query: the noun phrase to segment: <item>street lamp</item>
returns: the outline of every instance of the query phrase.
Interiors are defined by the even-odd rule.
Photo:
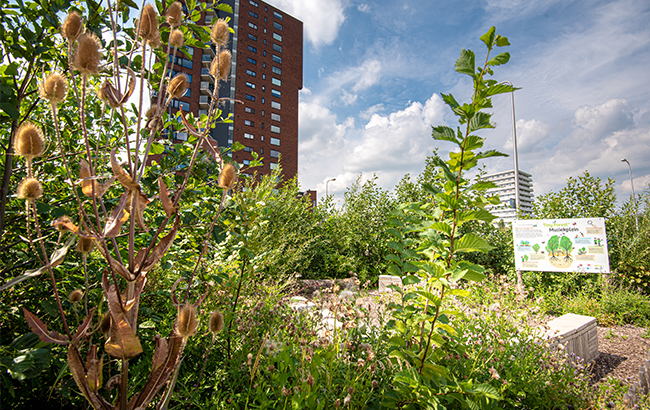
[[[635,216],[636,229],[638,233],[638,219],[636,201],[632,175],[631,166],[630,162],[626,159],[625,158],[620,161],[625,162],[626,162],[628,166],[632,192],[632,197]]]
[[[330,181],[336,181],[336,178],[333,178],[326,181],[326,200],[328,196],[328,185]]]
[[[512,119],[513,135],[514,157],[514,170],[515,192],[515,204],[516,210],[515,219],[517,219],[517,215],[520,209],[520,197],[519,178],[518,155],[517,143],[516,126],[515,110],[514,95],[514,89],[511,93]],[[505,84],[509,85],[514,88],[513,84],[509,81],[503,81],[498,84]]]

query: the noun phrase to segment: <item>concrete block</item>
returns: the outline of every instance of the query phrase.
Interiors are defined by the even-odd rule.
[[[595,318],[581,315],[571,314],[567,314],[548,322],[549,329],[548,336],[554,340],[556,346],[560,343],[564,346],[566,353],[571,357],[580,357],[586,364],[592,361],[598,356],[597,321]]]

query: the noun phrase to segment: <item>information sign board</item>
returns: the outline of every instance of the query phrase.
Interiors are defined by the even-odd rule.
[[[559,272],[597,272],[606,273],[610,272],[604,217],[603,218],[516,220],[512,224],[514,242],[515,266],[517,270]]]

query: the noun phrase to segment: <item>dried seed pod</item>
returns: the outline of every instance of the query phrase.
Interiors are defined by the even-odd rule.
[[[219,19],[212,25],[211,36],[212,42],[219,47],[224,45],[228,43],[230,35],[229,26],[225,19]]]
[[[84,75],[96,74],[98,71],[99,65],[101,58],[100,48],[101,44],[96,35],[91,33],[92,34],[84,34],[79,37],[77,47],[74,58],[74,66]]]
[[[148,41],[148,45],[153,49],[159,48],[162,44],[161,41],[160,32],[156,31],[151,37]]]
[[[237,173],[235,167],[229,163],[225,165],[218,178],[218,185],[223,188],[228,189],[232,189],[237,181]]]
[[[218,311],[214,311],[211,315],[209,325],[209,329],[212,334],[217,333],[223,329],[224,325],[224,318],[222,313]]]
[[[97,95],[101,100],[107,104],[112,108],[117,108],[120,106],[120,102],[121,96],[119,92],[112,84],[109,80],[105,80],[97,91]]]
[[[71,229],[74,225],[73,221],[67,216],[65,215],[59,218],[58,218],[51,222],[51,226],[55,228],[58,231],[63,233],[68,232],[72,232],[72,229]]]
[[[177,334],[185,339],[195,334],[198,328],[198,316],[196,308],[190,305],[186,305],[181,308],[176,323],[175,329]]]
[[[188,87],[189,83],[186,75],[182,74],[178,74],[172,78],[167,89],[167,92],[170,98],[178,98],[184,95]]]
[[[17,196],[22,199],[36,199],[42,196],[43,190],[41,183],[37,179],[33,178],[26,178],[18,185],[17,192]]]
[[[19,128],[16,134],[14,149],[16,154],[29,158],[42,155],[45,144],[42,131],[31,122],[24,122]]]
[[[100,324],[100,329],[103,334],[106,335],[109,333],[111,325],[111,316],[109,312],[107,311],[103,316],[101,321]]]
[[[224,50],[220,52],[219,57],[218,74],[218,79],[223,81],[227,81],[230,72],[232,59],[232,53],[228,50]]]
[[[93,248],[94,244],[92,239],[87,237],[81,236],[80,236],[78,240],[77,247],[76,246],[77,251],[83,254],[86,254],[90,252]]]
[[[184,43],[184,36],[181,30],[175,29],[173,29],[170,34],[169,39],[169,44],[170,46],[175,48],[179,48],[183,47]]]
[[[158,114],[158,105],[154,105],[156,104],[152,105],[151,105],[147,111],[146,110],[145,116],[148,120],[152,118],[154,116]]]
[[[57,72],[51,72],[46,78],[39,88],[39,93],[41,98],[49,100],[53,104],[57,104],[66,98],[68,83],[66,77]]]
[[[148,41],[155,39],[158,34],[158,15],[156,10],[152,4],[146,4],[143,9],[141,17],[140,22],[139,34],[142,39]]]
[[[71,11],[68,15],[62,26],[61,31],[62,36],[72,42],[78,38],[84,30],[82,18],[80,14],[76,11]]]
[[[182,22],[184,16],[183,13],[182,4],[178,1],[176,1],[169,5],[166,14],[166,20],[169,25],[174,28],[179,26]]]
[[[71,303],[78,303],[83,297],[83,293],[81,290],[77,289],[73,291],[68,295],[68,298]]]

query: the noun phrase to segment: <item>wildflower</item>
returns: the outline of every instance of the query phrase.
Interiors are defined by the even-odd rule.
[[[29,158],[41,155],[45,145],[42,131],[31,122],[24,122],[19,128],[16,133],[16,137],[14,149],[16,154]]]
[[[188,87],[189,83],[185,74],[178,74],[174,77],[173,77],[167,89],[167,92],[170,98],[178,98],[184,95]]]
[[[85,76],[92,74],[97,74],[101,57],[100,51],[100,42],[96,35],[92,34],[84,34],[79,37],[77,47],[74,58],[74,67],[80,71]]]
[[[49,100],[53,104],[55,105],[64,100],[67,94],[67,86],[68,86],[66,77],[57,72],[51,72],[46,78],[39,88],[39,94],[41,98]]]
[[[373,389],[377,387],[378,386],[378,382],[377,380],[373,380],[372,383],[372,387]]]
[[[339,296],[340,299],[352,299],[354,296],[354,292],[353,292],[349,290],[345,290],[341,292]]]
[[[310,386],[312,386],[314,383],[314,379],[312,375],[310,373],[307,378],[306,383]]]
[[[139,28],[139,35],[143,40],[148,41],[152,40],[159,36],[158,29],[158,15],[153,5],[149,4],[146,4],[143,9]]]
[[[489,370],[491,377],[492,378],[496,379],[500,379],[500,376],[496,369],[493,367],[492,366]]]
[[[214,311],[211,315],[209,325],[209,329],[213,334],[217,333],[223,329],[224,325],[224,318],[222,313],[218,311]]]
[[[347,405],[349,405],[351,401],[351,396],[349,393],[344,399],[344,406]]]
[[[266,350],[267,354],[271,355],[277,352],[279,347],[279,343],[277,341],[270,339],[268,339],[265,343],[264,347]]]
[[[234,165],[229,163],[225,165],[218,178],[218,185],[225,189],[232,189],[237,181],[237,174]]]
[[[228,23],[223,19],[219,19],[212,25],[211,38],[213,43],[217,46],[222,46],[228,43],[230,34]]]
[[[168,8],[166,14],[166,20],[168,24],[172,27],[178,27],[181,23],[183,19],[183,15],[182,4],[178,1],[174,1]]]
[[[76,289],[69,294],[68,298],[71,303],[77,303],[81,300],[83,296],[83,292],[81,290],[77,289]]]
[[[177,319],[175,328],[177,334],[186,339],[191,336],[195,334],[198,328],[198,317],[197,313],[196,308],[190,305],[185,305],[180,311]]]
[[[36,199],[42,196],[43,190],[41,183],[37,179],[33,178],[26,178],[18,185],[17,192],[17,196],[22,199]]]
[[[80,14],[76,11],[71,11],[68,15],[62,26],[61,31],[63,37],[69,40],[69,42],[73,42],[84,30],[83,26],[83,22]]]
[[[184,43],[184,37],[183,32],[177,29],[173,29],[170,34],[169,38],[169,42],[170,46],[175,48],[179,48],[183,47]]]

